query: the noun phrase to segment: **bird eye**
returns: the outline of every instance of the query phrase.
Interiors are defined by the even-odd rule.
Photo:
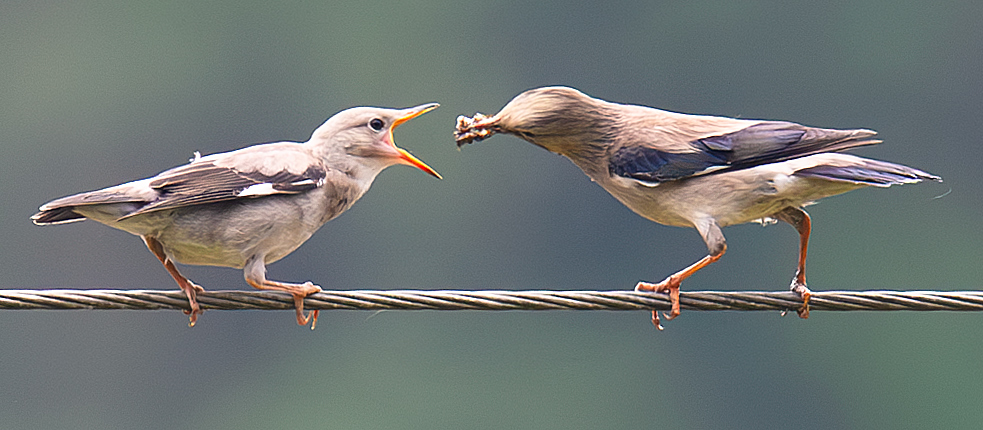
[[[381,119],[375,118],[369,122],[369,126],[374,130],[376,131],[380,131],[384,128],[384,123]]]

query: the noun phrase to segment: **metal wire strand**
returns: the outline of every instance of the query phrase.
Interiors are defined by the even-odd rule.
[[[628,291],[520,291],[498,290],[474,291],[444,290],[338,290],[321,292],[305,299],[305,308],[324,310],[636,310],[668,310],[670,306],[668,294]],[[47,290],[0,290],[0,309],[16,310],[103,309],[153,310],[168,309],[188,310],[190,305],[184,293],[178,290],[84,290],[51,289]],[[812,311],[908,310],[923,311],[983,311],[983,291],[813,291],[810,303]],[[799,295],[789,292],[734,291],[692,291],[679,294],[682,309],[714,311],[727,310],[742,311],[789,310],[799,308],[802,303]],[[260,291],[208,291],[197,294],[199,305],[206,310],[275,310],[294,309],[292,297],[284,293]]]

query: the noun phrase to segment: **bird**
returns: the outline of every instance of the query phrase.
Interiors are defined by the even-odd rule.
[[[196,152],[190,163],[171,168],[151,177],[57,199],[44,204],[31,219],[38,225],[62,224],[88,219],[141,237],[147,247],[165,267],[189,300],[189,326],[193,327],[202,311],[195,296],[205,290],[181,274],[174,263],[241,268],[247,283],[256,289],[283,291],[293,296],[298,324],[316,326],[318,309],[304,315],[304,298],[322,290],[310,281],[301,284],[275,281],[266,278],[266,265],[284,258],[306,241],[324,224],[347,210],[367,191],[378,174],[391,165],[402,164],[415,167],[439,179],[440,175],[428,165],[394,143],[393,131],[397,126],[438,107],[437,102],[404,109],[354,107],[336,113],[315,129],[307,142],[285,141],[253,145],[233,151],[202,156]]]
[[[873,130],[816,128],[785,121],[757,120],[679,113],[638,105],[615,103],[595,98],[571,87],[553,86],[529,89],[513,98],[495,115],[458,116],[454,134],[458,147],[502,133],[516,136],[537,146],[567,158],[616,199],[642,217],[663,225],[696,228],[706,245],[709,254],[657,283],[637,282],[635,291],[668,293],[672,308],[664,316],[668,321],[680,315],[679,286],[682,281],[722,257],[728,248],[721,228],[754,221],[766,225],[780,221],[790,224],[799,234],[798,264],[789,289],[799,294],[804,304],[796,310],[801,318],[808,318],[810,291],[806,285],[805,266],[812,219],[803,208],[819,199],[864,187],[885,187],[928,180],[941,181],[941,177],[907,166],[840,153],[847,149],[880,143]],[[663,330],[657,310],[652,312],[652,322],[659,330]]]

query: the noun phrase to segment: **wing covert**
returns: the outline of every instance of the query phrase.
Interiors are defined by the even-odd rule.
[[[212,203],[243,198],[254,198],[277,194],[295,194],[314,189],[322,185],[328,171],[322,164],[313,164],[301,173],[293,173],[287,169],[271,174],[217,165],[211,160],[202,159],[198,161],[163,172],[149,183],[150,187],[158,191],[160,195],[156,200],[136,211],[127,215],[128,217],[148,212],[187,206]]]
[[[707,174],[749,168],[760,165],[778,162],[823,152],[835,152],[854,147],[879,143],[879,140],[870,139],[877,133],[864,129],[846,130],[825,129],[803,126],[792,122],[764,121],[734,132],[697,139],[689,143],[689,151],[673,152],[658,149],[658,141],[641,145],[625,145],[612,153],[609,168],[611,174],[654,184]]]

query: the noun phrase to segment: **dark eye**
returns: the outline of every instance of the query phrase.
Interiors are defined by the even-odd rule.
[[[377,131],[381,131],[383,128],[385,124],[384,123],[381,119],[375,118],[369,122],[369,126],[374,130]]]

